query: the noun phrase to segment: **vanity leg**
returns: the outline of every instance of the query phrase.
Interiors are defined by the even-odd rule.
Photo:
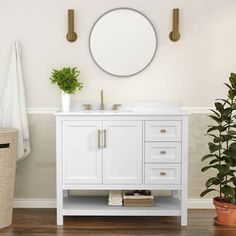
[[[187,194],[186,190],[181,190],[181,226],[187,226]]]
[[[182,122],[182,165],[182,178],[181,198],[181,226],[187,226],[187,213],[188,195],[187,197],[188,191],[188,131],[187,133],[188,127],[188,117],[186,116],[184,116]]]
[[[63,225],[63,191],[61,190],[62,191],[57,191],[57,225]]]
[[[57,213],[57,225],[63,225],[63,215],[61,215]]]
[[[63,225],[63,216],[61,212],[59,212],[58,208],[57,211],[57,225]]]
[[[57,209],[57,225],[63,225],[63,193],[62,184],[63,186],[62,175],[63,172],[62,163],[62,124],[61,117],[57,117],[56,124],[56,131],[57,129],[56,136],[56,156],[57,160],[56,165],[56,175],[57,179],[56,184],[57,188],[56,197],[57,201],[56,205]]]

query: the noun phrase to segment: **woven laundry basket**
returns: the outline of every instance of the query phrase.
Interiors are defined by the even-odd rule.
[[[17,130],[9,128],[0,128],[0,229],[9,226],[12,222],[13,200],[14,195],[15,179],[16,166],[17,134]]]

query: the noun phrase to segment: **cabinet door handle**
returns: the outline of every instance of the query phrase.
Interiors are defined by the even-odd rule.
[[[106,148],[107,146],[107,131],[108,130],[104,129],[104,146],[102,147]]]
[[[101,148],[101,131],[102,130],[98,129],[98,148]]]
[[[160,154],[165,155],[166,153],[166,151],[160,151]]]
[[[165,129],[161,129],[160,132],[162,133],[166,133],[168,131]]]

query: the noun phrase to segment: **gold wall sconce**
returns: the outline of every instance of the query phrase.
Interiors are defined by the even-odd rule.
[[[66,36],[67,40],[70,42],[75,42],[77,39],[77,35],[75,31],[74,30],[74,9],[69,9],[68,12],[68,32]]]
[[[179,10],[180,9],[177,8],[173,9],[173,30],[170,32],[169,37],[171,41],[175,42],[179,40],[180,39],[179,26]]]

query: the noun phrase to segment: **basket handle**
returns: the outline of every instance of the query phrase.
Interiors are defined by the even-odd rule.
[[[0,144],[0,149],[3,149],[11,147],[10,146],[10,144],[8,143],[2,143],[4,144]]]

